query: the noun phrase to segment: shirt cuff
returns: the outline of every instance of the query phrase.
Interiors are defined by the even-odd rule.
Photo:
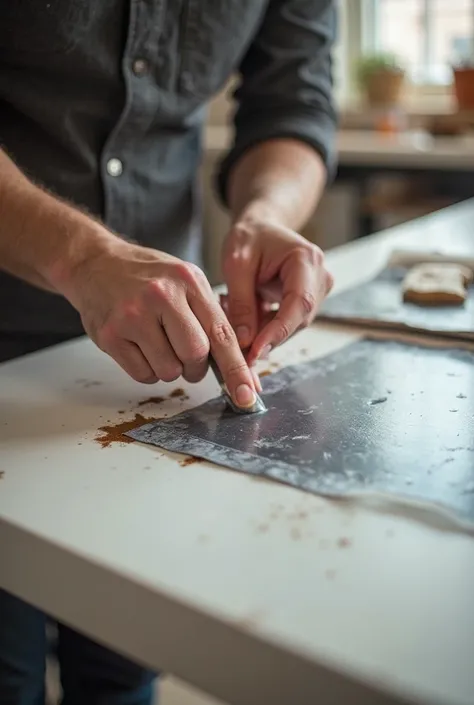
[[[259,143],[270,139],[289,138],[299,140],[313,147],[322,158],[327,170],[328,184],[334,179],[337,165],[335,145],[336,123],[332,117],[324,113],[317,113],[297,112],[276,118],[274,112],[252,117],[252,124],[236,128],[236,134],[233,146],[221,163],[217,174],[216,183],[217,192],[223,204],[227,206],[227,186],[230,173],[235,164],[247,150]]]

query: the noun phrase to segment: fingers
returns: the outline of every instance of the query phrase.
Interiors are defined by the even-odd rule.
[[[228,291],[227,303],[229,320],[236,333],[239,344],[241,348],[249,347],[254,339],[257,332],[258,320],[258,309],[256,291],[256,282],[259,265],[259,258],[251,245],[250,236],[244,228],[239,226],[235,226],[229,236],[224,255],[223,268]]]
[[[134,341],[138,346],[158,379],[168,382],[174,381],[182,375],[184,370],[182,362],[175,353],[165,332],[155,317],[151,316],[147,316],[135,337]]]
[[[202,380],[208,369],[209,341],[200,323],[189,306],[188,302],[184,297],[178,308],[170,309],[164,312],[163,323],[166,334],[176,354],[183,366],[183,377],[188,381],[193,383]]]
[[[209,341],[199,321],[191,310],[186,295],[186,285],[178,285],[169,290],[162,287],[157,287],[149,292],[149,304],[160,320],[163,330],[163,336],[168,342],[168,346],[174,357],[180,363],[182,376],[189,382],[199,382],[205,375],[208,367]],[[198,286],[202,275],[197,273],[197,269],[182,263],[179,273],[184,280],[186,276],[188,285]]]
[[[274,317],[263,328],[254,341],[248,358],[250,362],[256,359],[273,348],[281,344],[302,327],[307,326],[313,319],[317,312],[318,306],[332,285],[332,279],[322,265],[323,258],[321,252],[316,248],[310,251],[310,256],[305,248],[295,249],[283,266],[280,272],[280,277],[282,284],[282,298],[280,306]]]
[[[138,382],[146,384],[151,384],[156,383],[159,379],[140,349],[135,343],[117,338],[104,350],[121,366],[128,375]]]
[[[200,322],[208,338],[211,352],[221,372],[227,388],[235,403],[242,408],[248,408],[254,405],[256,400],[255,395],[257,386],[252,373],[248,366],[238,343],[236,335],[233,329],[220,306],[214,298],[212,292],[198,291],[189,299],[191,308]]]
[[[259,375],[255,369],[256,368],[249,368],[251,369],[251,373],[253,378],[256,391],[260,394],[262,391],[262,386]]]

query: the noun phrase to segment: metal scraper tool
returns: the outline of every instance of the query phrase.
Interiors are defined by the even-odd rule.
[[[218,365],[211,354],[209,357],[209,364],[221,388],[224,398],[231,409],[237,414],[251,414],[263,412],[267,410],[265,405],[260,396],[255,391],[256,401],[254,405],[246,408],[240,407],[234,403],[228,391]]]

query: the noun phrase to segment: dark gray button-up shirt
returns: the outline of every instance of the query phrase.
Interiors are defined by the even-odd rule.
[[[332,0],[14,0],[0,3],[0,143],[27,174],[56,194],[100,217],[109,228],[142,244],[164,250],[187,260],[199,261],[200,233],[197,174],[201,153],[201,131],[207,103],[237,68],[242,79],[237,95],[235,144],[221,167],[218,181],[222,195],[232,163],[251,145],[271,137],[292,136],[310,143],[330,163],[335,120],[331,100],[330,51],[335,32],[335,9]],[[0,335],[47,333],[71,335],[81,332],[79,317],[66,301],[0,272]]]

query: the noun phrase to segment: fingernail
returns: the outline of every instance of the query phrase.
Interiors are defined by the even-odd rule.
[[[248,408],[252,406],[256,403],[256,399],[255,394],[251,388],[246,384],[241,384],[236,391],[236,400],[239,406],[243,408]]]
[[[261,351],[258,359],[263,360],[267,360],[272,349],[272,345],[266,345]]]
[[[236,328],[236,333],[240,346],[245,346],[248,344],[250,336],[250,329],[245,325],[241,325]]]

